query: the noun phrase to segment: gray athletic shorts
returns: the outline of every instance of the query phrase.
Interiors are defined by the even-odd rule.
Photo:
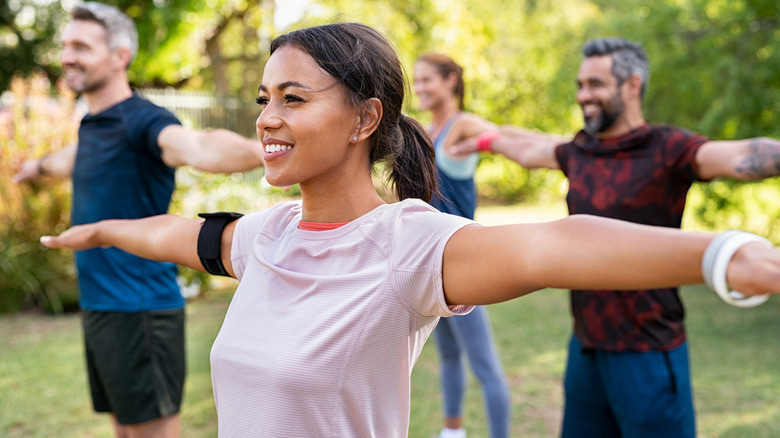
[[[185,318],[184,308],[172,310],[130,313],[116,312],[82,311],[87,368],[94,410],[98,412],[113,412],[120,424],[132,424],[144,422],[179,413],[185,377],[184,324]]]

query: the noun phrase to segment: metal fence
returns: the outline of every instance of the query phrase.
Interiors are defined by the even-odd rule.
[[[223,100],[217,99],[212,93],[195,91],[184,91],[172,89],[138,89],[137,91],[140,95],[154,103],[174,113],[184,126],[196,129],[227,129],[252,139],[257,138],[255,123],[259,113],[259,107],[253,102],[244,102],[237,98],[230,98]],[[264,173],[262,169],[255,169],[243,173],[241,177],[244,183],[254,184],[262,179]]]
[[[243,102],[237,98],[217,99],[212,93],[193,91],[184,91],[172,89],[138,89],[138,93],[152,102],[173,112],[182,122],[184,126],[197,129],[220,128],[231,130],[249,138],[256,138],[255,123],[256,119],[259,114],[259,108],[252,102]]]

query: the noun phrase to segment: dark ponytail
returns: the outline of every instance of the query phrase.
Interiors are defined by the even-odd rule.
[[[395,190],[398,199],[417,198],[429,202],[432,196],[438,192],[436,185],[436,170],[434,149],[429,136],[419,122],[405,115],[401,115],[398,126],[401,134],[400,142],[391,162],[391,169],[389,177],[389,183]]]
[[[370,139],[369,159],[372,166],[376,163],[383,162],[389,164],[388,184],[393,187],[399,200],[410,198],[419,198],[428,202],[436,190],[434,150],[430,140],[421,124],[401,113],[405,93],[408,87],[400,61],[389,41],[375,30],[359,23],[337,23],[301,29],[280,36],[271,43],[271,53],[286,45],[292,45],[308,53],[321,68],[344,85],[356,110],[360,112],[364,102],[375,97],[382,103],[383,116]]]

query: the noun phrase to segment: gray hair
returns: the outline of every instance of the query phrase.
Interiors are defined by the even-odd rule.
[[[583,48],[583,54],[585,58],[596,56],[601,56],[610,55],[613,61],[612,73],[618,81],[619,85],[623,83],[633,74],[638,74],[642,80],[641,95],[643,98],[650,78],[648,58],[646,53],[642,47],[637,43],[618,38],[602,38],[588,41]]]
[[[107,42],[110,49],[114,50],[121,47],[129,48],[131,56],[127,68],[131,64],[138,51],[138,35],[134,22],[125,14],[116,8],[102,3],[94,2],[85,2],[75,5],[71,12],[71,19],[76,20],[94,21],[104,27],[107,31],[108,37]]]

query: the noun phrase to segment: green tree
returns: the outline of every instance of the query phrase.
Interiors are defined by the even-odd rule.
[[[7,90],[10,85],[11,78],[18,74],[27,75],[36,70],[43,70],[52,81],[59,75],[59,69],[54,66],[57,57],[52,57],[55,44],[55,34],[60,23],[62,10],[59,2],[43,2],[31,0],[12,0],[0,2],[0,91]]]
[[[651,66],[651,79],[645,102],[645,112],[648,120],[657,123],[672,123],[717,139],[732,139],[766,136],[780,139],[780,127],[776,122],[780,109],[780,41],[780,3],[769,0],[692,1],[682,2],[667,0],[649,3],[636,0],[627,0],[622,2],[594,1],[601,12],[589,26],[588,37],[616,35],[642,43],[647,50]],[[780,213],[780,179],[773,178],[759,183],[748,183],[726,180],[697,184],[691,193],[684,223],[687,227],[720,230],[728,228],[742,228],[768,236],[775,242],[780,242],[780,232],[771,219]]]

